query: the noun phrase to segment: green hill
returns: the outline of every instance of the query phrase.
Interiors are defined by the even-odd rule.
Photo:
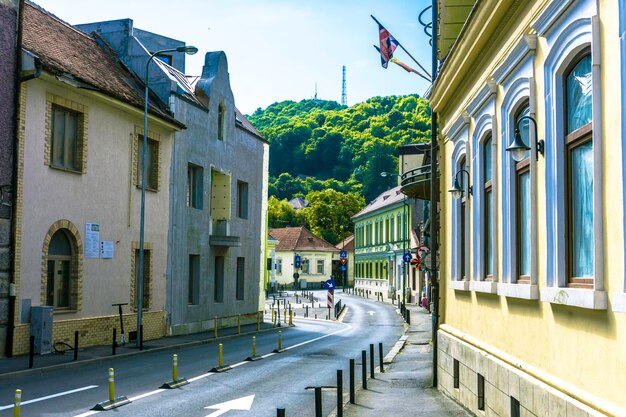
[[[396,177],[380,177],[381,172],[397,172],[398,146],[411,143],[428,142],[430,138],[430,110],[427,101],[415,95],[401,96],[375,97],[350,107],[342,106],[336,102],[319,100],[287,101],[275,103],[264,109],[259,109],[247,118],[270,143],[270,158],[269,162],[270,178],[269,195],[282,199],[290,199],[296,196],[306,196],[309,192],[331,189],[344,193],[353,192],[363,195],[366,201],[370,201],[383,191],[394,186],[396,182]]]

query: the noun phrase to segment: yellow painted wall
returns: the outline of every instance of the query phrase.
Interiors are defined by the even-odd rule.
[[[440,190],[441,212],[441,280],[443,301],[441,322],[508,354],[565,383],[561,386],[565,393],[572,393],[571,386],[586,392],[585,400],[599,399],[626,408],[626,397],[622,394],[626,383],[626,313],[612,312],[611,295],[624,291],[624,235],[622,192],[620,65],[618,26],[618,9],[616,1],[600,0],[599,5],[601,56],[602,124],[603,136],[603,152],[604,281],[609,300],[608,309],[599,311],[532,300],[519,299],[475,292],[449,289],[451,261],[451,197],[447,190],[452,182],[451,161],[454,144],[441,134],[441,177]],[[473,56],[447,63],[441,78],[454,78],[461,86],[453,92],[441,83],[433,92],[433,108],[439,113],[441,132],[446,132],[467,106],[524,33],[529,33],[529,26],[541,10],[552,3],[548,1],[526,2],[514,19],[500,25],[500,34],[493,34],[493,41],[488,50],[472,50]],[[546,211],[545,184],[545,160],[540,156],[537,164],[538,282],[540,291],[546,284],[546,264],[547,250],[545,224]],[[534,61],[538,131],[540,138],[545,138],[545,108],[543,63],[548,52],[545,40],[540,37]],[[498,141],[498,168],[496,172],[498,184],[502,184],[501,157],[501,134],[502,127],[499,123],[494,139]],[[496,191],[498,204],[497,227],[502,230],[502,191],[500,187]],[[467,60],[480,64],[466,72],[455,72]],[[503,277],[501,242],[497,242],[499,276]],[[496,101],[496,117],[501,118],[499,111],[503,96],[500,88]],[[469,138],[473,136],[474,120],[469,125]],[[469,219],[473,218],[471,201]]]

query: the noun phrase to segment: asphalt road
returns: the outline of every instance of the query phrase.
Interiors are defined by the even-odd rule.
[[[344,394],[348,392],[349,358],[356,359],[356,379],[359,386],[361,378],[361,351],[366,349],[369,363],[369,343],[376,346],[376,365],[378,361],[377,344],[382,341],[385,355],[402,334],[403,322],[391,306],[337,293],[334,298],[341,299],[349,307],[342,323],[320,320],[295,319],[296,328],[281,328],[284,353],[270,353],[277,347],[278,329],[257,334],[257,353],[265,358],[251,363],[243,360],[251,354],[251,335],[222,339],[199,346],[117,358],[97,363],[87,363],[65,369],[45,371],[7,379],[0,377],[0,417],[13,415],[12,405],[15,388],[23,390],[22,416],[64,416],[79,417],[101,414],[90,410],[95,404],[108,399],[108,367],[115,368],[115,396],[127,396],[132,402],[107,413],[122,416],[227,416],[276,416],[276,408],[286,408],[286,416],[315,417],[314,387],[323,385],[323,415],[328,415],[336,406],[336,371],[343,368],[344,380]],[[179,377],[187,378],[191,384],[172,390],[158,389],[162,384],[172,379],[171,364],[173,352],[179,356]],[[225,365],[229,365],[233,368],[222,373],[207,372],[218,365],[218,343],[223,343]]]

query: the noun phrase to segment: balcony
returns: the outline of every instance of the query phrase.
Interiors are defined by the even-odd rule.
[[[415,198],[425,200],[430,200],[430,194],[431,184],[430,184],[432,168],[431,169],[430,147],[430,143],[419,143],[421,144],[404,145],[399,148],[401,160],[401,169],[400,182],[402,193],[409,198]]]
[[[238,236],[232,236],[230,232],[230,220],[214,220],[209,240],[209,244],[212,246],[221,247],[241,247],[241,238]]]

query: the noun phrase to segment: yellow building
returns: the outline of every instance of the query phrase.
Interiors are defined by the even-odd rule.
[[[487,0],[481,1],[439,0],[439,55],[442,65],[429,97],[433,110],[439,115],[440,184],[440,283],[442,300],[437,344],[438,388],[480,416],[575,416],[626,415],[626,330],[625,243],[626,171],[625,164],[626,116],[623,104],[626,93],[626,0]],[[531,149],[508,149],[521,142]]]

